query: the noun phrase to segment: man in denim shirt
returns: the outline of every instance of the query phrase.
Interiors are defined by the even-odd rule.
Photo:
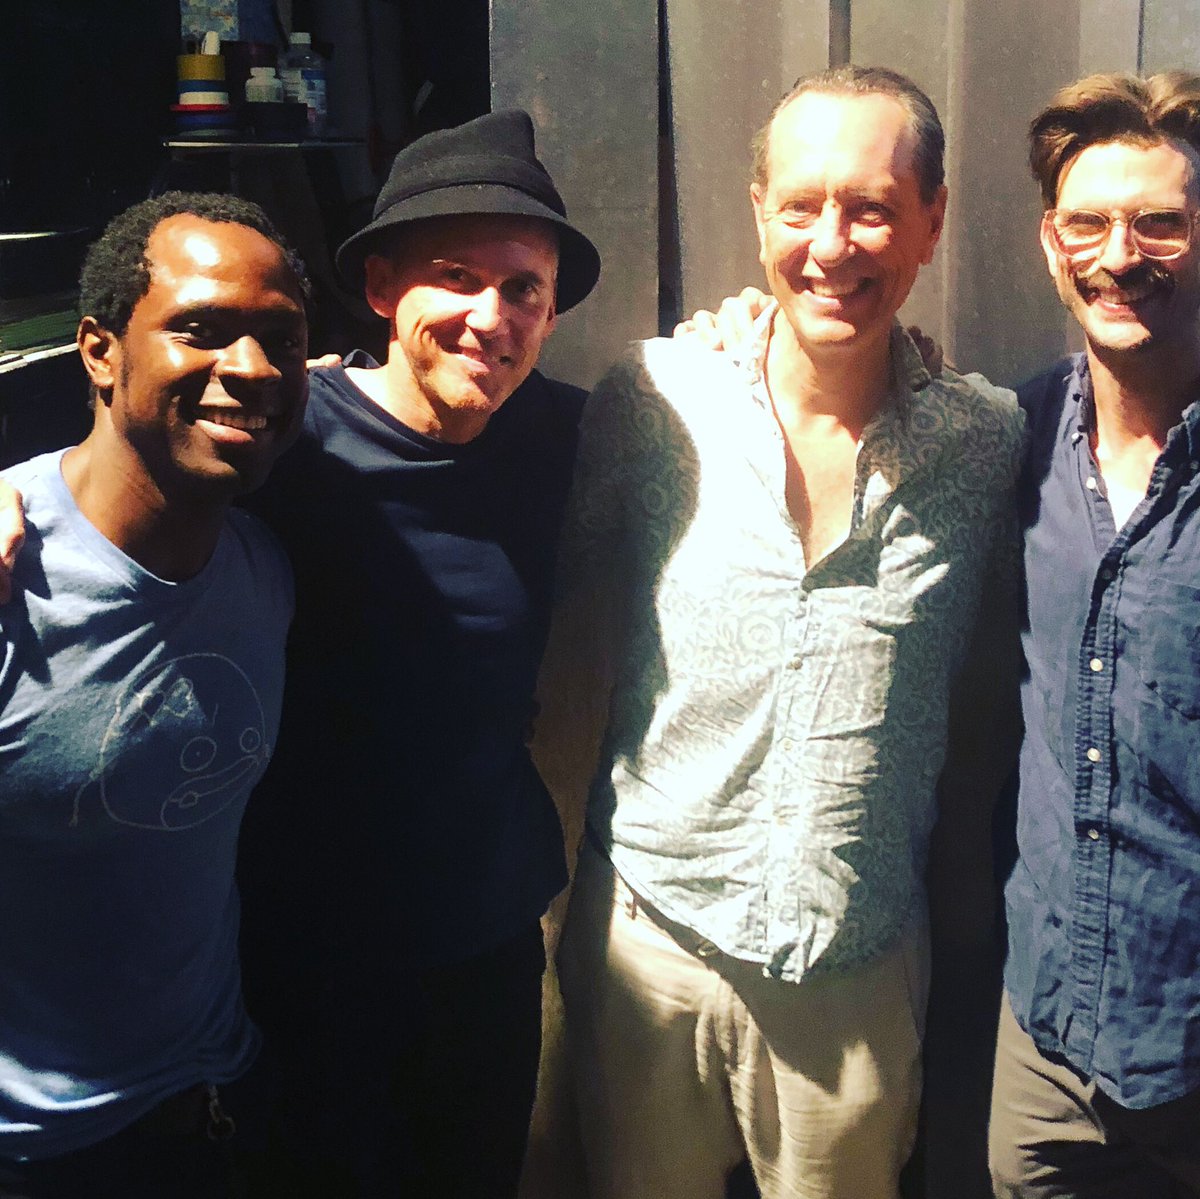
[[[1200,1194],[1200,929],[1200,520],[1200,346],[1200,77],[1171,72],[1143,81],[1119,75],[1092,76],[1062,90],[1032,124],[1031,164],[1046,206],[1040,238],[1060,296],[1085,333],[1087,349],[1021,389],[1032,438],[1021,494],[1028,604],[1018,836],[1020,857],[1006,891],[1010,938],[990,1137],[993,1178],[997,1196],[1161,1197]]]

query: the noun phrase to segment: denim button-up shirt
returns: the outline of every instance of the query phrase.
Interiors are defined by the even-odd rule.
[[[892,338],[893,384],[887,405],[861,436],[850,534],[820,561],[806,568],[799,531],[787,508],[785,445],[762,377],[770,315],[745,361],[666,340],[645,343],[601,382],[585,410],[566,561],[584,561],[624,603],[627,633],[619,661],[602,764],[592,789],[588,825],[629,885],[670,918],[773,977],[796,981],[812,971],[848,968],[883,953],[924,901],[922,874],[945,744],[948,688],[964,659],[981,589],[1010,508],[1020,451],[1022,419],[1011,394],[948,374],[933,380],[898,326]]]
[[[1028,672],[1022,688],[1026,738],[1022,752],[1018,828],[1020,858],[1006,890],[1011,944],[1005,979],[1017,1018],[1045,1053],[1065,1060],[1121,1104],[1143,1109],[1200,1087],[1200,405],[1191,404],[1160,455],[1146,496],[1118,532],[1089,443],[1092,386],[1082,355],[1031,381],[1020,394],[1031,425],[1031,451],[1020,491],[1029,611],[1024,641]]]

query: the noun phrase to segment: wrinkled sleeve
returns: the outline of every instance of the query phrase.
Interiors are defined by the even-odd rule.
[[[993,509],[984,531],[990,541],[982,575],[978,613],[963,665],[952,691],[946,760],[938,786],[939,816],[931,841],[928,880],[932,941],[932,974],[924,1050],[923,1141],[927,1193],[934,1199],[962,1195],[964,1185],[987,1191],[987,1127],[995,1025],[1001,987],[1002,946],[998,934],[999,894],[994,882],[993,817],[998,794],[1013,772],[1020,737],[1019,684],[1020,556],[1013,486],[1023,454],[1023,419],[1006,401],[989,436],[986,463],[992,474]]]
[[[990,473],[991,508],[981,534],[986,538],[977,612],[966,654],[951,693],[946,758],[938,786],[939,816],[932,843],[929,875],[931,910],[935,931],[956,948],[988,942],[994,927],[996,896],[992,880],[991,820],[996,798],[1014,768],[1021,734],[1018,691],[1021,669],[1020,630],[1020,548],[1014,492],[1024,450],[1024,418],[1009,393],[998,393],[1004,401],[993,405],[994,426],[986,431],[986,468]]]
[[[627,453],[631,415],[636,409],[641,356],[636,346],[602,378],[586,402],[581,422],[578,456],[560,544],[558,573],[559,589],[563,602],[604,589],[602,585],[619,555],[629,463]]]
[[[560,541],[555,608],[538,687],[539,708],[534,749],[540,770],[555,797],[570,847],[582,832],[586,788],[594,770],[608,714],[608,701],[623,634],[621,611],[622,546],[629,479],[628,426],[637,405],[640,352],[635,348],[605,375],[587,401],[582,418],[574,479]]]

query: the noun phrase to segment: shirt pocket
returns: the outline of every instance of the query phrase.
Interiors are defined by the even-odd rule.
[[[1142,623],[1144,651],[1139,662],[1139,673],[1143,683],[1161,702],[1189,719],[1200,719],[1200,589],[1167,580],[1158,580],[1146,606]]]

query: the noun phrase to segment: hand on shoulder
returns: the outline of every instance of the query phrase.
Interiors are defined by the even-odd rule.
[[[7,603],[11,597],[13,573],[18,555],[25,541],[25,526],[22,497],[20,492],[4,479],[0,479],[0,603]]]
[[[724,299],[716,313],[706,310],[699,310],[690,318],[679,323],[673,331],[673,337],[691,339],[711,350],[735,350],[749,342],[752,336],[755,322],[771,301],[771,297],[755,287],[748,286],[737,295]]]

